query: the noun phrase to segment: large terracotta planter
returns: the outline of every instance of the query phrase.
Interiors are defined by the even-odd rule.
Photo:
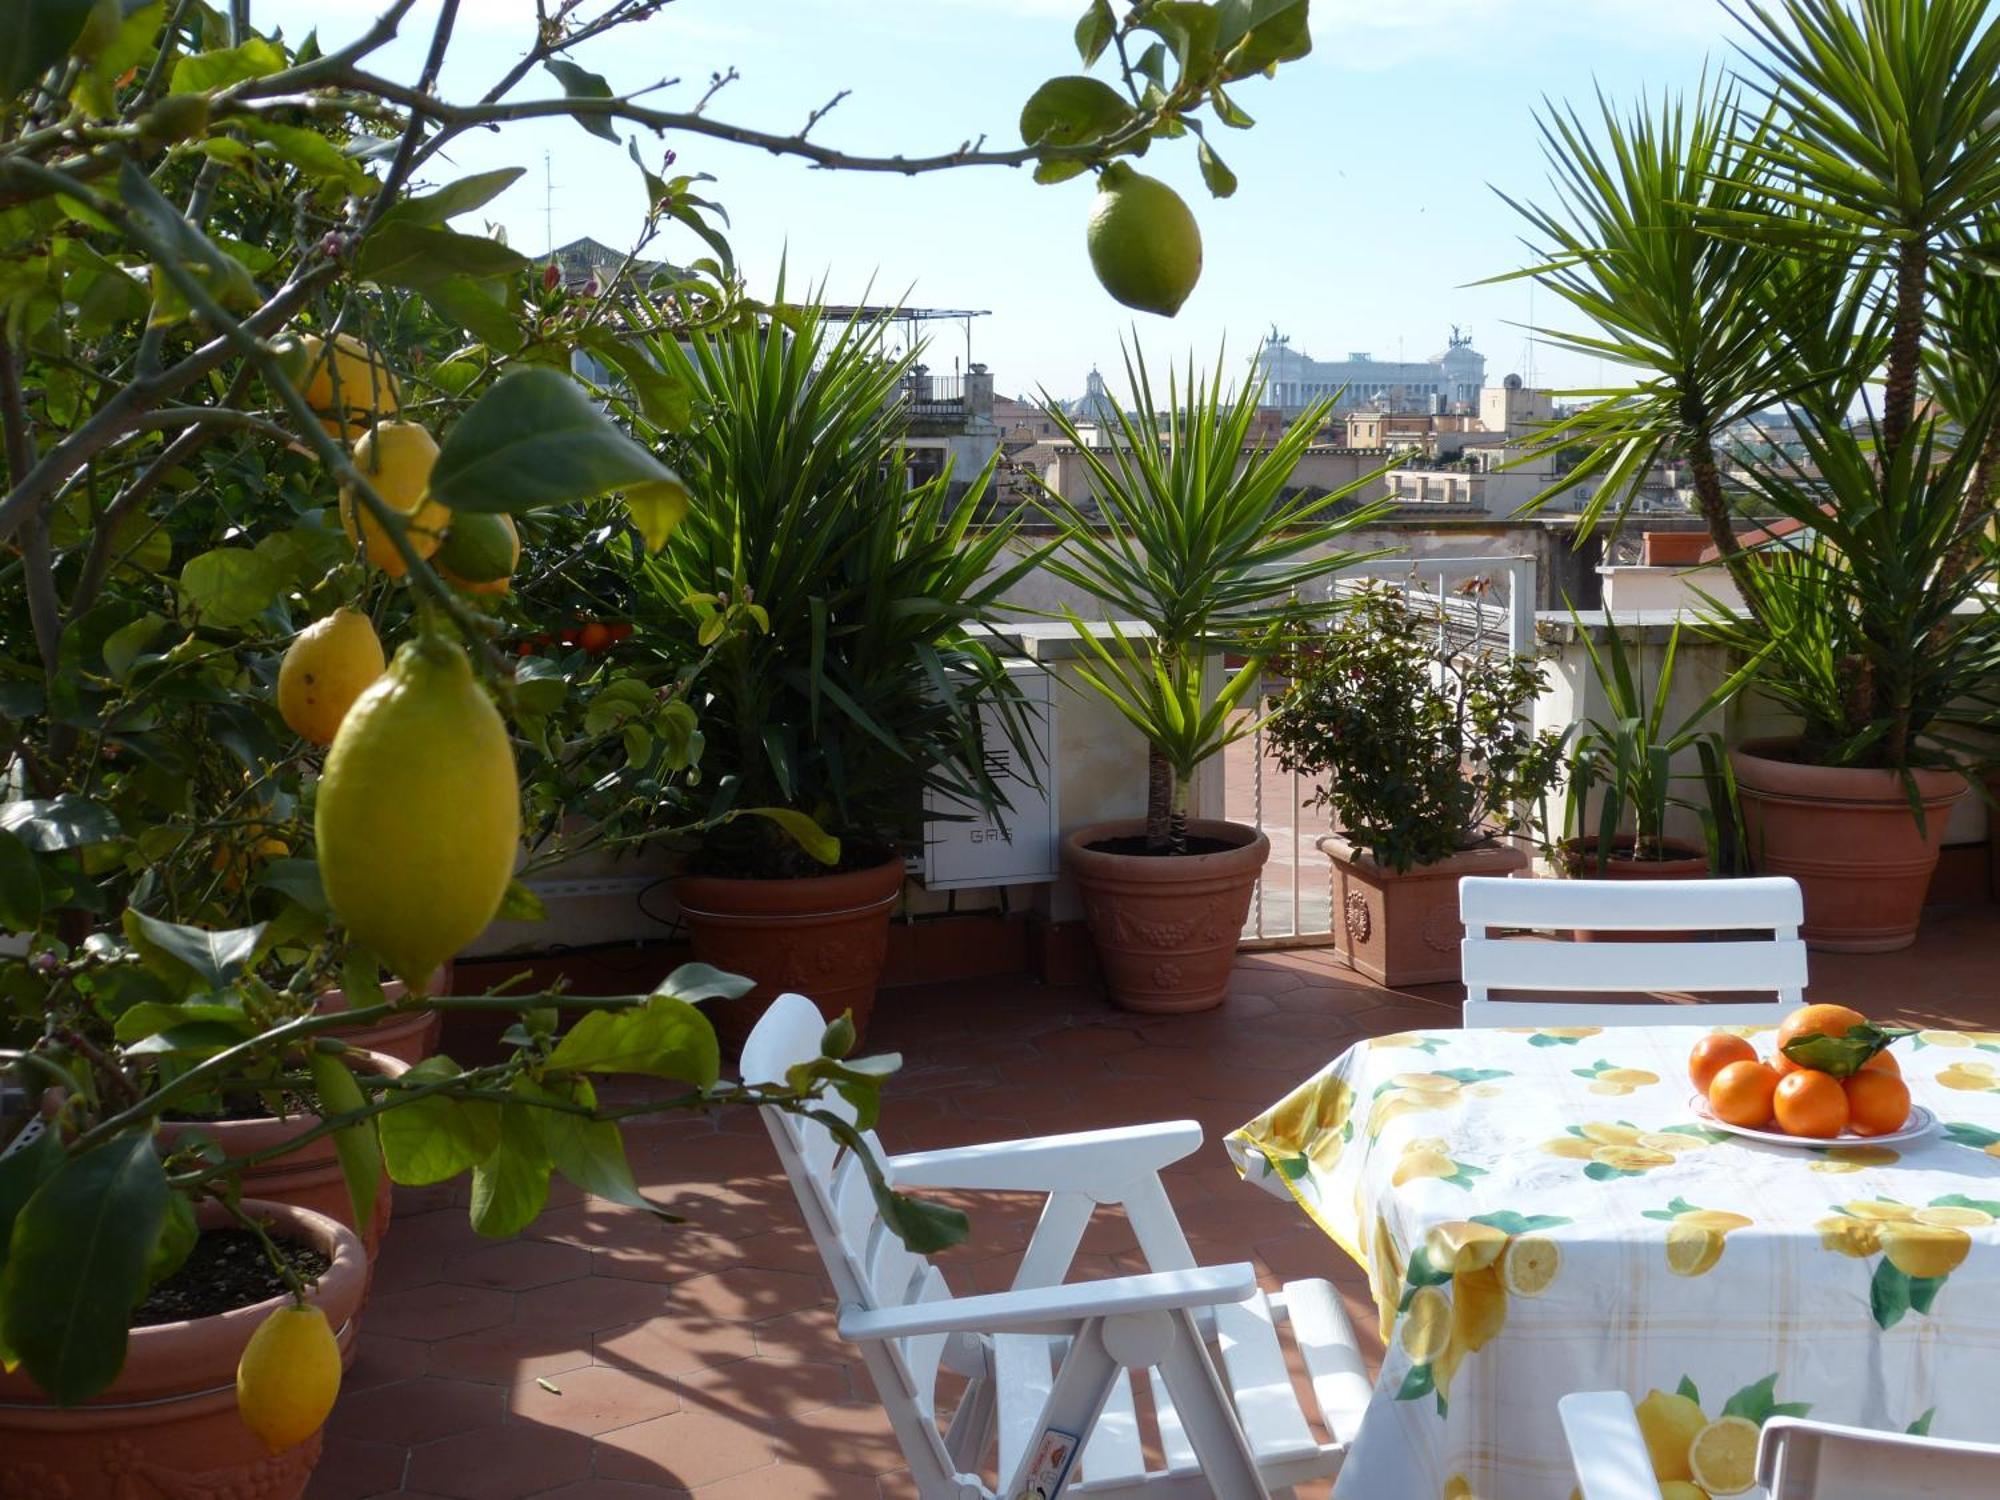
[[[830,1021],[849,1011],[858,1035],[865,1034],[886,957],[890,920],[906,874],[899,856],[865,869],[799,879],[758,880],[685,875],[674,880],[675,895],[690,932],[695,958],[716,968],[756,980],[756,988],[737,1000],[707,1002],[705,1008],[723,1040],[739,1045],[768,1005],[781,993],[798,992],[813,1000]]]
[[[110,1388],[85,1405],[62,1409],[51,1404],[22,1370],[0,1374],[0,1497],[26,1500],[300,1500],[321,1450],[321,1434],[273,1455],[240,1419],[234,1386],[236,1365],[251,1334],[286,1299],[276,1298],[212,1317],[139,1329],[131,1333],[123,1370]],[[333,1260],[309,1295],[336,1331],[345,1363],[353,1359],[355,1319],[367,1282],[367,1263],[359,1242],[344,1225],[296,1206],[246,1200],[241,1207],[283,1235],[312,1244]],[[204,1205],[199,1214],[204,1228],[229,1222],[220,1206]]]
[[[396,1058],[407,1066],[414,1066],[437,1051],[443,1020],[441,1012],[428,1010],[388,1016],[372,1023],[336,1028],[335,1034],[352,1047]],[[321,993],[315,1007],[322,1015],[349,1009],[345,992],[337,988]],[[452,966],[447,962],[434,977],[427,993],[434,995],[448,993]],[[407,986],[398,979],[382,984],[384,999],[399,1001],[407,992]]]
[[[1920,770],[1914,773],[1926,817],[1920,832],[1900,776],[1888,770],[1820,767],[1785,758],[1791,741],[1754,741],[1729,751],[1744,817],[1749,855],[1761,873],[1794,877],[1800,885],[1805,906],[1801,935],[1812,949],[1837,952],[1884,952],[1913,944],[1929,882],[1937,864],[1951,804],[1968,789],[1963,778],[1950,771]]]
[[[1458,981],[1460,977],[1460,945],[1464,931],[1459,915],[1458,881],[1465,876],[1510,876],[1528,865],[1526,852],[1501,843],[1477,846],[1440,861],[1399,872],[1376,861],[1339,834],[1322,836],[1317,844],[1333,863],[1332,920],[1336,950],[1356,971],[1390,988]]]
[[[1231,969],[1260,873],[1270,853],[1269,839],[1258,830],[1223,820],[1193,819],[1187,826],[1192,837],[1233,843],[1235,847],[1212,853],[1170,857],[1124,854],[1091,848],[1092,844],[1144,835],[1143,818],[1086,825],[1066,835],[1063,846],[1065,864],[1079,886],[1087,920],[1110,995],[1119,1006],[1143,1013],[1181,1013],[1215,1008],[1226,998]]]
[[[351,1199],[330,1134],[244,1169],[241,1180],[244,1196],[300,1207],[332,1219],[351,1230],[357,1230]],[[193,1121],[164,1121],[158,1134],[163,1150],[196,1132],[216,1142],[228,1157],[244,1157],[280,1146],[318,1126],[321,1116],[302,1113],[283,1117]],[[393,1208],[392,1186],[384,1173],[364,1242],[367,1263],[372,1268]],[[360,1066],[364,1070],[395,1078],[406,1070],[405,1063],[383,1054],[365,1053]]]
[[[1595,835],[1563,840],[1565,871],[1571,878],[1634,881],[1705,879],[1712,874],[1707,852],[1693,844],[1667,839],[1660,841],[1667,858],[1641,861],[1630,857],[1632,842],[1629,838],[1614,842],[1612,850],[1600,866],[1597,855],[1600,840]],[[1589,929],[1575,929],[1570,935],[1575,941],[1642,942],[1690,941],[1700,934],[1684,931],[1646,932],[1601,932]]]

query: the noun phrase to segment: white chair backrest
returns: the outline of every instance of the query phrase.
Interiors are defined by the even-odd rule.
[[[890,1232],[877,1209],[862,1162],[822,1124],[771,1106],[761,1111],[842,1308],[880,1309],[943,1299],[950,1295],[942,1274]],[[859,1347],[922,1493],[954,1475],[936,1424],[936,1383],[950,1336],[936,1334],[886,1341],[868,1341]],[[802,995],[780,995],[755,1026],[741,1054],[740,1073],[745,1083],[783,1084],[792,1065],[818,1058],[826,1022],[816,1006]],[[852,1122],[852,1108],[831,1094],[821,1107]],[[893,1182],[893,1175],[872,1132],[865,1132],[868,1147]]]
[[[1771,1500],[1875,1500],[1892,1495],[1899,1500],[1987,1500],[2000,1493],[2000,1446],[1862,1429],[1780,1416],[1767,1421],[1762,1432],[1758,1456],[1758,1481],[1769,1489]]]
[[[1799,886],[1789,878],[1668,881],[1554,880],[1466,877],[1460,883],[1462,977],[1467,990],[1462,1022],[1468,1028],[1512,1025],[1775,1024],[1802,1001],[1807,975],[1806,949],[1798,933],[1803,911]],[[1491,999],[1493,991],[1583,993],[1766,992],[1777,998],[1755,1004],[1641,1005]],[[1494,929],[1582,929],[1611,933],[1679,933],[1689,931],[1752,931],[1770,936],[1716,941],[1510,941],[1490,936]]]

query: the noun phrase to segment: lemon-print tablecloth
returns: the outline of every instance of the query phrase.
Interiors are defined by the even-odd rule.
[[[1411,1032],[1360,1043],[1229,1138],[1228,1149],[1245,1179],[1293,1200],[1369,1275],[1388,1352],[1363,1429],[1334,1493],[1354,1500],[1564,1500],[1574,1484],[1555,1404],[1565,1392],[1616,1389],[1631,1395],[1667,1500],[1748,1493],[1758,1427],[1775,1413],[1984,1441],[2000,1440],[2000,1079],[2000,1033],[1925,1032],[1895,1048],[1915,1100],[1938,1112],[1942,1133],[1896,1148],[1860,1145],[1823,1152],[1758,1144],[1704,1128],[1691,1111],[1685,1059],[1705,1027]]]

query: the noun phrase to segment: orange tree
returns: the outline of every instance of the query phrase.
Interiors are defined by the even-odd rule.
[[[755,146],[826,168],[910,174],[973,166],[1027,166],[1041,182],[1104,173],[1088,243],[1108,288],[1138,306],[1179,302],[1200,266],[1193,218],[1128,164],[1158,139],[1192,135],[1211,192],[1234,188],[1203,128],[1250,124],[1228,89],[1307,51],[1306,0],[1091,0],[1074,32],[1079,55],[1117,78],[1054,77],[1025,102],[1020,146],[867,157],[792,134],[614,93],[578,56],[665,8],[665,0],[550,0],[515,63],[473,99],[440,92],[460,5],[442,0],[417,75],[392,79],[377,60],[415,5],[396,0],[352,42],[332,51],[257,31],[248,0],[13,0],[0,15],[0,842],[0,1063],[32,1113],[0,1119],[0,1353],[63,1402],[88,1399],[118,1373],[130,1309],[186,1256],[199,1199],[232,1204],[242,1161],[156,1146],[156,1123],[249,1093],[312,1092],[363,1216],[380,1175],[421,1183],[472,1173],[474,1227],[502,1235],[533,1221],[555,1172],[609,1198],[647,1207],[625,1162],[618,1123],[635,1113],[762,1102],[822,1114],[860,1151],[888,1062],[846,1060],[852,1028],[831,1026],[821,1061],[774,1089],[729,1084],[699,1002],[745,982],[689,965],[646,996],[421,996],[429,971],[496,913],[533,914],[512,873],[519,843],[576,824],[632,839],[643,812],[668,826],[701,749],[693,688],[707,652],[758,621],[748,611],[673,660],[621,661],[594,648],[509,655],[500,642],[536,639],[536,600],[615,593],[590,545],[615,532],[635,553],[663,545],[688,503],[677,477],[618,420],[642,412],[653,431],[686,422],[686,392],[626,339],[625,265],[585,297],[493,235],[459,227],[521,173],[440,174],[463,133],[552,116],[630,145],[645,199],[640,250],[667,234],[687,239],[686,267],[646,286],[652,335],[794,315],[744,294],[717,207],[671,161],[678,136]],[[332,1030],[423,1005],[513,1012],[505,1059],[477,1068],[436,1057],[396,1081],[357,1075]],[[891,1193],[874,1173],[885,1212],[912,1244],[934,1248],[963,1233],[960,1216]],[[380,901],[381,884],[409,895],[426,874],[454,888],[454,903]],[[612,378],[590,390],[569,374],[583,352]],[[596,1079],[633,1075],[615,1109],[598,1100]],[[315,999],[338,979],[353,1008],[322,1015]],[[409,983],[399,1000],[380,988],[383,966]],[[1156,264],[1145,224],[1166,224]]]

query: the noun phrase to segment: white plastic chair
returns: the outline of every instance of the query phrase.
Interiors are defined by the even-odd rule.
[[[1884,1432],[1788,1417],[1773,1417],[1763,1425],[1757,1457],[1757,1482],[1768,1490],[1769,1500],[1988,1500],[2000,1492],[2000,1446]],[[1631,1400],[1623,1392],[1574,1393],[1559,1400],[1559,1411],[1583,1500],[1660,1500],[1661,1494]]]
[[[1801,1002],[1807,977],[1807,953],[1798,933],[1803,902],[1797,883],[1787,877],[1675,881],[1541,880],[1469,877],[1461,880],[1463,1023],[1467,1028],[1518,1025],[1777,1024]],[[1777,997],[1770,1002],[1687,1005],[1491,1000],[1495,991],[1644,994],[1671,991],[1769,992]],[[1511,941],[1489,937],[1490,930],[1512,928],[1590,929],[1604,932],[1759,931],[1771,936],[1720,941],[1611,942]]]
[[[1181,1121],[887,1157],[870,1131],[865,1137],[894,1187],[1046,1193],[1048,1200],[1009,1292],[954,1297],[939,1270],[908,1249],[880,1220],[861,1162],[824,1125],[769,1107],[763,1115],[836,1292],[841,1336],[858,1345],[923,1500],[1053,1500],[1058,1490],[1090,1495],[1259,1500],[1337,1470],[1369,1400],[1371,1383],[1337,1294],[1322,1280],[1288,1283],[1278,1295],[1259,1292],[1250,1264],[1197,1269],[1158,1172],[1201,1144],[1199,1124]],[[767,1010],[744,1047],[741,1076],[751,1083],[782,1081],[791,1065],[817,1057],[826,1022],[811,1001],[788,993]],[[1062,1285],[1092,1212],[1112,1203],[1124,1207],[1152,1273]],[[1287,1367],[1279,1331],[1283,1324],[1298,1347],[1329,1441],[1316,1437]],[[1135,1403],[1134,1372],[1151,1392],[1165,1468],[1148,1470]],[[1080,1469],[1038,1494],[1029,1481],[1052,1442],[1081,1453]],[[941,1367],[970,1382],[941,1432],[936,1389]],[[981,1478],[991,1458],[999,1484]]]

